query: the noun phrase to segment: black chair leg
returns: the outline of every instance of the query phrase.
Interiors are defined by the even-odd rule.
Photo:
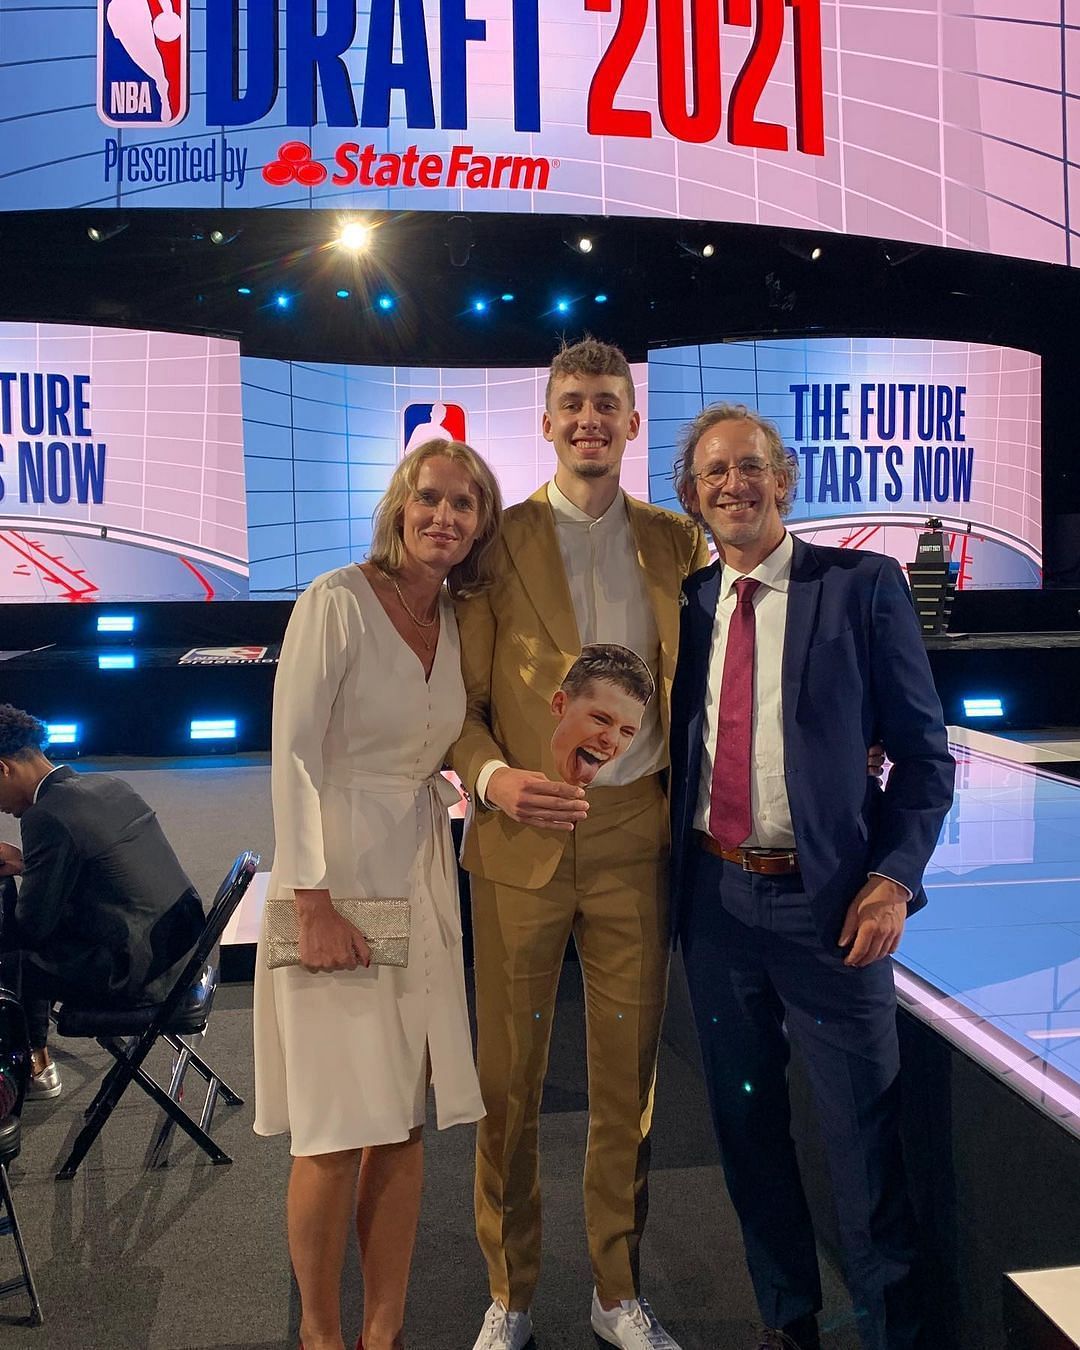
[[[29,1318],[30,1325],[37,1326],[43,1324],[43,1317],[37,1292],[18,1221],[6,1166],[0,1162],[0,1196],[8,1217],[0,1219],[0,1233],[9,1233],[13,1236],[22,1272],[22,1278],[0,1284],[0,1297],[5,1297],[24,1288],[29,1296],[31,1308]]]
[[[99,1091],[93,1110],[87,1114],[86,1123],[77,1137],[68,1157],[56,1175],[57,1180],[71,1180],[89,1149],[100,1133],[115,1106],[138,1070],[111,1045],[102,1041],[118,1058],[116,1069],[110,1072],[111,1081],[105,1091]]]

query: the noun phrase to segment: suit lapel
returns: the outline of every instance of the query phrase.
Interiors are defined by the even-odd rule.
[[[524,503],[504,529],[504,538],[510,557],[531,602],[557,648],[573,660],[581,652],[581,643],[552,513],[545,484]]]
[[[659,674],[664,693],[660,706],[662,730],[666,740],[669,731],[670,709],[670,690],[678,654],[679,637],[678,574],[669,557],[670,547],[666,531],[653,529],[654,518],[646,508],[632,497],[625,495],[626,507],[637,559],[658,632],[660,653]],[[658,556],[659,548],[664,548],[663,556]]]
[[[820,571],[811,546],[794,536],[786,622],[782,674],[784,721],[789,726],[797,708],[807,653],[816,624],[821,590]]]

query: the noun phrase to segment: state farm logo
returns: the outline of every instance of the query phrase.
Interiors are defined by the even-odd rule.
[[[504,154],[490,155],[476,152],[471,145],[457,145],[447,153],[422,153],[414,143],[399,153],[378,150],[374,144],[362,146],[355,142],[343,142],[333,155],[336,169],[329,181],[336,187],[393,188],[496,189],[542,191],[548,188],[551,171],[559,168],[559,160],[545,157]],[[265,181],[275,187],[296,183],[304,187],[317,187],[326,181],[330,170],[312,157],[311,146],[297,140],[282,144],[275,159],[261,169]]]
[[[326,180],[328,172],[324,165],[312,159],[311,147],[301,141],[291,141],[280,145],[277,158],[263,167],[262,173],[266,182],[274,186],[284,186],[295,182],[306,187],[319,186]]]

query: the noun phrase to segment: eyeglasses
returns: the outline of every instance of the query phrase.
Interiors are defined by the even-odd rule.
[[[732,465],[725,468],[718,467],[692,475],[698,482],[711,487],[723,487],[733,473],[737,472],[745,482],[754,482],[763,477],[770,467],[766,461],[758,458],[745,458]]]

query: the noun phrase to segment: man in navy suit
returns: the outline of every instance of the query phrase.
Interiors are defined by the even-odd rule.
[[[685,432],[676,483],[684,507],[712,530],[720,560],[687,580],[671,722],[673,925],[681,941],[718,1139],[765,1331],[759,1346],[817,1350],[821,1295],[814,1236],[792,1144],[786,1074],[791,1041],[805,1063],[820,1115],[860,1337],[865,1350],[908,1350],[922,1343],[913,1267],[916,1238],[900,1153],[896,1011],[891,962],[908,914],[925,903],[922,876],[951,803],[954,767],[916,616],[899,565],[882,555],[809,545],[784,530],[798,471],[773,425],[743,406],[716,405],[705,410]],[[893,764],[885,791],[867,773],[867,747],[880,740]]]

